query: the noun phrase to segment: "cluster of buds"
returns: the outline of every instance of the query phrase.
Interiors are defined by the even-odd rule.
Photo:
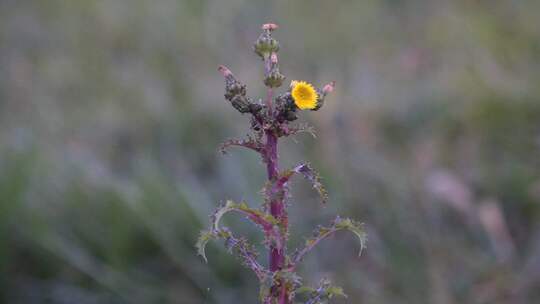
[[[272,36],[272,32],[278,28],[276,24],[265,24],[262,28],[263,32],[254,44],[254,52],[263,59],[265,69],[264,83],[267,87],[265,102],[254,102],[247,95],[246,86],[239,81],[228,68],[220,65],[219,70],[225,78],[225,97],[238,112],[251,114],[251,129],[253,133],[243,140],[233,139],[222,144],[222,151],[231,146],[237,146],[249,149],[258,153],[266,165],[268,180],[263,190],[265,202],[260,208],[252,208],[246,203],[236,203],[229,201],[213,213],[211,228],[202,232],[197,245],[200,254],[206,259],[204,248],[210,240],[223,239],[229,251],[236,253],[246,267],[252,269],[260,281],[261,285],[260,299],[262,304],[293,304],[295,295],[302,292],[307,293],[306,304],[320,304],[325,303],[334,296],[344,295],[341,289],[330,285],[327,281],[323,281],[318,288],[305,287],[295,272],[297,266],[308,252],[322,240],[341,230],[348,230],[357,235],[363,249],[365,241],[365,234],[360,223],[347,219],[336,218],[331,226],[319,227],[311,238],[307,239],[305,244],[291,255],[287,253],[289,230],[287,207],[290,199],[288,182],[292,177],[298,175],[308,180],[325,203],[327,199],[327,193],[320,181],[319,175],[306,163],[302,163],[288,170],[279,171],[277,150],[278,138],[293,135],[302,131],[313,132],[303,125],[289,126],[291,122],[298,119],[298,112],[302,110],[318,111],[324,104],[325,97],[334,90],[335,83],[331,82],[316,90],[310,83],[303,81],[293,81],[286,91],[274,97],[274,90],[282,85],[285,78],[279,71],[278,57],[279,43]],[[220,225],[220,218],[230,212],[237,212],[243,214],[263,231],[265,237],[263,243],[268,250],[269,261],[267,267],[259,263],[256,250],[246,239],[234,236],[231,230]]]
[[[264,82],[266,86],[273,88],[280,87],[286,77],[280,73],[279,68],[277,53],[279,50],[279,42],[272,37],[272,32],[278,28],[277,25],[269,23],[270,24],[264,24],[262,28],[263,32],[256,41],[253,48],[256,54],[258,54],[265,63],[265,75]]]
[[[246,86],[238,81],[229,69],[224,66],[220,66],[218,69],[223,75],[225,79],[225,98],[230,102],[233,107],[241,113],[249,113],[256,114],[262,109],[262,105],[252,102],[250,98],[246,94]]]
[[[241,113],[249,113],[253,114],[252,125],[253,130],[259,131],[270,127],[275,129],[276,133],[280,136],[287,134],[287,123],[294,121],[298,118],[298,110],[306,110],[317,111],[323,106],[325,98],[328,94],[334,90],[335,83],[331,82],[316,90],[310,83],[302,81],[292,81],[287,91],[280,94],[273,99],[268,95],[266,105],[254,102],[246,94],[246,86],[236,79],[232,72],[224,66],[220,66],[219,70],[223,75],[225,79],[225,98],[230,102],[233,107]],[[272,32],[278,28],[276,24],[263,24],[261,34],[254,44],[253,48],[255,52],[263,60],[265,68],[264,83],[270,90],[282,86],[285,76],[280,73],[277,53],[279,50],[279,43],[276,39],[272,37]],[[260,111],[266,108],[268,111]]]

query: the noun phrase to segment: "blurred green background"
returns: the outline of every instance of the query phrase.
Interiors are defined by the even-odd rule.
[[[253,152],[236,150],[223,157],[216,150],[222,140],[245,135],[249,119],[239,115],[224,101],[222,77],[215,68],[223,63],[248,85],[251,96],[263,95],[261,62],[250,49],[262,23],[271,21],[281,25],[275,36],[281,43],[281,71],[290,79],[300,79],[322,84],[336,79],[337,87],[320,112],[302,112],[302,119],[317,127],[317,139],[306,136],[285,140],[280,151],[283,167],[308,159],[321,173],[330,193],[330,203],[324,208],[308,184],[295,179],[291,211],[291,248],[317,225],[329,223],[335,213],[365,221],[370,240],[366,251],[357,258],[358,245],[348,233],[339,234],[313,251],[300,270],[307,284],[315,284],[324,276],[344,287],[350,298],[335,303],[540,303],[540,1],[426,1],[368,0],[364,1],[132,0],[0,0],[0,303],[255,303],[258,291],[255,276],[246,270],[217,243],[208,247],[209,265],[196,256],[194,245],[199,230],[209,224],[208,214],[224,199],[246,200],[256,207],[262,200],[258,193],[266,179],[263,165]],[[256,241],[261,234],[237,216],[229,216],[225,223]]]

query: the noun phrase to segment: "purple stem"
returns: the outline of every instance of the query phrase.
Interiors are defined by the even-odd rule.
[[[274,272],[279,271],[286,267],[285,262],[285,235],[288,228],[288,220],[285,208],[284,195],[274,195],[277,193],[284,193],[284,184],[278,182],[279,171],[277,153],[277,144],[278,138],[272,130],[268,130],[266,133],[267,142],[265,147],[268,178],[271,183],[275,183],[275,186],[271,187],[268,194],[272,199],[270,202],[270,212],[272,216],[278,220],[281,228],[281,232],[278,237],[281,238],[270,245],[269,264],[270,271]],[[277,295],[279,304],[289,304],[289,298],[288,291],[283,280],[274,283],[271,289],[271,294]]]
[[[268,178],[271,183],[275,182],[279,173],[277,155],[277,137],[270,129],[266,133],[267,140],[266,145],[266,157]],[[270,246],[270,256],[269,267],[272,272],[280,270],[283,266],[284,254],[283,242],[280,241]],[[273,194],[281,190],[274,187],[270,187],[269,197],[275,198],[270,201],[270,214],[279,221],[283,226],[284,214],[285,213],[283,200]]]
[[[277,150],[277,143],[278,139],[275,133],[270,128],[265,132],[267,141],[265,149],[268,179],[272,184],[277,180],[279,173]],[[282,262],[284,258],[283,246],[277,246],[282,242],[280,241],[276,244],[272,244],[270,248],[270,256],[269,267],[271,271],[276,271],[280,270]],[[279,199],[272,199],[270,203],[270,213],[281,223],[283,212],[283,202]],[[273,89],[269,87],[267,93],[266,103],[268,116],[272,117],[273,113],[272,104]],[[265,71],[267,75],[270,71],[270,58],[265,58]],[[276,197],[274,194],[276,190],[280,190],[272,186],[270,189],[269,197]]]
[[[274,195],[278,193],[284,193],[285,189],[285,183],[278,183],[279,171],[277,148],[278,142],[278,137],[272,129],[265,130],[266,139],[266,143],[264,151],[267,168],[268,179],[271,183],[275,183],[275,186],[270,187],[268,195],[271,199],[270,204],[270,214],[279,221],[280,229],[279,237],[280,239],[270,245],[269,262],[269,267],[270,271],[275,272],[279,271],[286,267],[285,262],[285,236],[288,229],[288,220],[284,200],[285,195]],[[289,304],[288,297],[289,299],[288,291],[283,280],[275,283],[271,289],[271,294],[276,295],[280,304]],[[272,90],[270,87],[267,92],[267,98],[266,103],[269,117],[273,117],[272,100]],[[266,64],[268,68],[269,63]]]

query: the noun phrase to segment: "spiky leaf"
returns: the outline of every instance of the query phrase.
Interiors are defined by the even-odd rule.
[[[253,270],[259,279],[262,280],[268,276],[268,271],[261,265],[257,261],[258,254],[252,245],[249,244],[245,238],[236,238],[228,228],[224,227],[217,230],[207,231],[202,231],[196,245],[198,254],[202,256],[205,261],[207,261],[205,250],[206,245],[210,240],[217,239],[223,239],[226,247],[229,253],[236,253],[241,260],[243,265]]]
[[[335,222],[335,226],[337,230],[348,230],[355,234],[359,240],[360,244],[360,248],[359,255],[360,256],[362,252],[366,247],[367,239],[367,234],[364,229],[362,223],[353,220],[349,218],[342,219],[339,217],[337,217]]]
[[[303,123],[289,128],[288,131],[288,135],[295,135],[301,133],[306,133],[310,134],[313,138],[316,138],[315,128],[305,123]]]
[[[320,282],[318,287],[314,288],[305,286],[300,287],[297,291],[297,293],[307,294],[307,299],[306,304],[319,304],[326,303],[334,297],[348,297],[343,291],[342,287],[333,286],[329,280],[324,277]]]
[[[313,187],[318,193],[321,198],[323,204],[327,202],[328,198],[328,194],[326,190],[322,184],[320,176],[310,165],[306,163],[302,163],[293,168],[286,171],[281,174],[277,182],[285,185],[294,174],[300,174],[311,183]]]
[[[260,136],[256,135],[250,135],[248,134],[246,139],[230,139],[222,143],[219,148],[222,154],[226,154],[229,147],[234,146],[242,147],[247,148],[260,153],[262,151],[263,147]]]
[[[237,203],[230,200],[227,200],[224,205],[220,206],[215,212],[212,217],[212,222],[213,230],[219,230],[219,223],[221,219],[226,213],[235,211],[243,214],[255,224],[261,227],[265,232],[273,230],[273,226],[277,224],[277,220],[271,215],[264,212],[260,210],[250,208],[245,202]]]
[[[319,242],[333,234],[338,231],[343,230],[348,230],[354,233],[358,238],[360,242],[360,247],[359,256],[363,250],[366,246],[367,239],[367,235],[363,228],[363,224],[353,220],[347,218],[343,219],[338,216],[332,223],[332,225],[328,227],[319,226],[314,232],[312,237],[306,239],[305,245],[303,249],[296,251],[293,257],[293,260],[295,264],[301,261],[304,256],[316,246]]]
[[[208,242],[213,239],[216,239],[216,236],[210,231],[204,230],[200,232],[200,235],[196,244],[197,252],[205,261],[206,262],[208,262],[205,252],[205,249]]]
[[[235,237],[231,231],[226,227],[220,227],[220,220],[226,213],[234,211],[244,214],[249,219],[264,230],[265,236],[268,240],[279,238],[279,230],[275,229],[277,221],[274,217],[259,210],[248,207],[246,203],[238,203],[228,200],[214,212],[210,230],[202,231],[196,245],[199,254],[206,262],[205,248],[207,243],[213,239],[223,239],[228,252],[237,254],[240,258],[245,266],[253,270],[261,281],[267,274],[267,270],[257,262],[257,258],[258,254],[255,250],[253,246],[248,243],[246,239]]]

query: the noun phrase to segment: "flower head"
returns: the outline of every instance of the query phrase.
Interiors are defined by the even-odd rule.
[[[291,94],[297,107],[302,110],[314,109],[317,105],[318,94],[312,85],[306,82],[302,81],[293,81],[291,84]]]

